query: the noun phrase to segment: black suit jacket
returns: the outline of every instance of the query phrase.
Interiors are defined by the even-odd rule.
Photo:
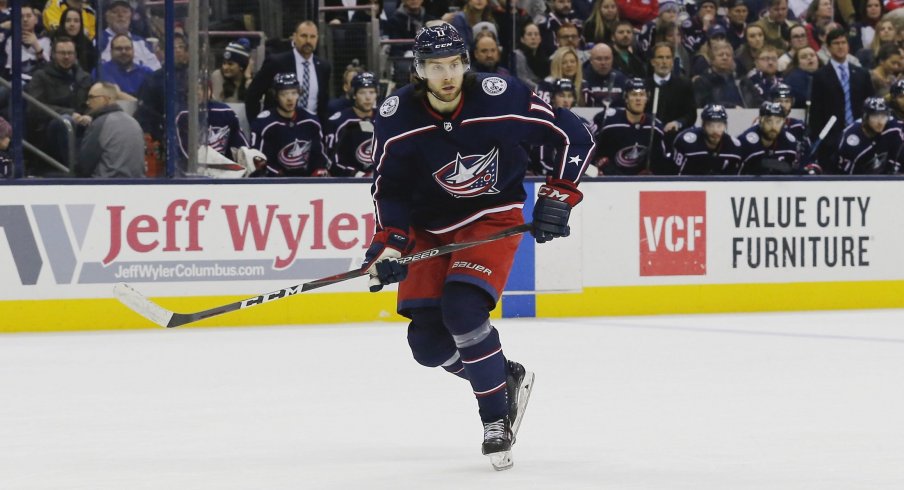
[[[660,92],[656,117],[660,119],[664,125],[672,121],[677,121],[682,125],[681,129],[689,128],[695,124],[697,115],[693,86],[689,79],[672,74],[668,82],[660,86]],[[647,80],[647,85],[650,91],[646,111],[651,113],[654,96],[655,81],[652,77]]]
[[[269,107],[276,104],[269,89],[276,74],[281,73],[297,73],[295,58],[292,50],[274,55],[267,58],[260,70],[254,77],[246,92],[245,104],[248,121],[253,121],[261,111],[261,98],[264,97],[264,107]],[[331,67],[329,63],[314,54],[313,59],[318,84],[317,115],[321,122],[326,120],[329,96]]]
[[[816,138],[832,115],[836,116],[838,120],[830,133],[837,139],[845,126],[844,107],[844,92],[834,67],[830,63],[816,71],[813,77],[811,94],[810,131],[811,137]],[[873,89],[869,73],[865,69],[848,64],[851,105],[854,120],[862,116],[862,106],[865,99],[873,95]],[[825,142],[822,146],[826,146]]]

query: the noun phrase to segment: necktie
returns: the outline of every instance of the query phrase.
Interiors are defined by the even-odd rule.
[[[308,105],[308,97],[310,86],[309,60],[304,60],[302,64],[303,68],[301,91],[299,102],[299,104],[302,108],[307,109]]]
[[[841,65],[839,65],[840,79],[844,94],[844,100],[845,122],[847,126],[853,123],[852,105],[851,104],[850,89],[848,69],[846,63]]]

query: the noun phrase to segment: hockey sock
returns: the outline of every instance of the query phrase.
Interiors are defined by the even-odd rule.
[[[443,320],[451,333],[459,352],[464,369],[478,403],[481,419],[486,422],[497,420],[507,415],[508,409],[505,360],[498,332],[489,322],[488,294],[473,285],[453,282],[444,287],[442,303]]]
[[[414,359],[419,363],[428,367],[435,367],[440,366],[447,371],[466,380],[468,376],[463,368],[460,356],[452,336],[443,324],[442,315],[439,308],[418,308],[408,311],[412,320],[408,328],[408,340]]]
[[[461,360],[460,354],[456,351],[455,355],[451,358],[446,363],[442,365],[443,369],[454,375],[458,376],[466,380],[469,379],[467,374],[464,368],[464,365]]]

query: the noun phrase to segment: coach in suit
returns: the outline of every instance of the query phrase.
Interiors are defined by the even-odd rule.
[[[328,62],[314,55],[318,39],[318,29],[316,24],[310,21],[303,21],[298,24],[292,37],[294,49],[287,52],[274,55],[267,59],[260,70],[254,77],[246,92],[245,108],[248,120],[253,121],[261,110],[261,98],[265,96],[265,107],[275,104],[269,90],[275,75],[279,73],[296,73],[301,88],[299,106],[317,115],[321,121],[326,120],[331,68]]]
[[[660,42],[653,47],[653,56],[650,61],[653,71],[653,75],[647,82],[651,95],[648,99],[646,111],[652,112],[654,90],[658,87],[660,91],[656,116],[662,121],[667,143],[671,143],[679,131],[695,125],[697,114],[692,81],[673,73],[675,53],[674,47],[671,43]]]
[[[845,30],[836,29],[828,33],[826,40],[831,57],[830,62],[815,72],[812,83],[812,103],[810,117],[810,130],[811,138],[815,139],[833,114],[838,120],[820,147],[818,156],[824,170],[835,168],[831,162],[837,148],[840,136],[845,128],[862,115],[862,105],[865,99],[873,95],[873,89],[869,73],[864,69],[848,62],[849,46]]]

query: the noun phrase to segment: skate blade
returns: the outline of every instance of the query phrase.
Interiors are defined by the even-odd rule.
[[[489,457],[494,470],[499,471],[503,471],[509,469],[513,467],[513,462],[512,458],[511,451],[500,451],[502,452],[491,453],[487,455]]]
[[[533,372],[527,371],[526,370],[524,379],[519,389],[518,400],[518,411],[515,419],[512,423],[512,431],[513,437],[512,444],[514,445],[525,412],[532,392],[535,377]]]

